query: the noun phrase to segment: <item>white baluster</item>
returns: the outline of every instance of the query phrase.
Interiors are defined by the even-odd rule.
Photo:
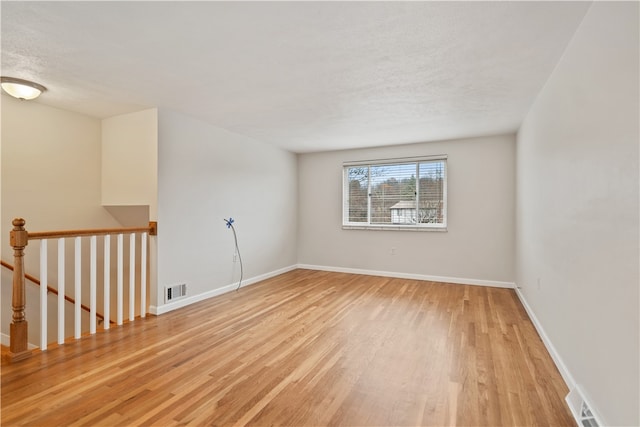
[[[96,334],[96,306],[97,270],[97,236],[91,236],[90,239],[90,308],[90,334]]]
[[[64,344],[65,334],[65,313],[64,315],[65,307],[65,298],[64,300],[65,292],[65,238],[58,238],[58,283],[57,287],[58,293],[58,344]]]
[[[41,334],[40,345],[41,350],[43,351],[47,349],[47,308],[48,303],[47,298],[47,286],[48,282],[47,271],[47,239],[42,239],[40,245],[40,278],[41,282],[40,289],[40,314],[41,318],[40,327]]]
[[[117,317],[116,321],[117,325],[122,325],[123,321],[123,234],[118,234],[117,239]]]
[[[105,235],[104,238],[104,285],[104,316],[103,327],[105,330],[110,328],[110,235]]]
[[[129,321],[134,321],[135,295],[135,241],[136,241],[134,233],[130,233],[130,240],[129,279]]]
[[[81,336],[81,237],[75,237],[75,278],[74,282],[75,286],[74,299],[75,297],[74,328],[74,335],[75,339],[79,339]]]
[[[140,315],[143,319],[146,315],[146,278],[147,266],[146,268],[147,260],[147,232],[141,234],[141,280],[140,278],[141,290]]]

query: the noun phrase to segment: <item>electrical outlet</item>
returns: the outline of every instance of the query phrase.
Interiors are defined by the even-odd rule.
[[[395,247],[391,247],[390,252],[391,255],[396,255],[396,249]]]
[[[234,263],[237,262],[237,253],[234,252],[233,257],[233,261]]]

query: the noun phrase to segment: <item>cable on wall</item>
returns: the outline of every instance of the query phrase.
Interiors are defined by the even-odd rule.
[[[241,286],[243,278],[243,264],[239,249],[238,244],[237,236],[235,228],[233,225],[234,221],[231,217],[228,220],[224,219],[226,226],[232,230],[233,231],[235,246],[236,253],[237,253],[240,264],[240,278],[236,291],[238,291]]]

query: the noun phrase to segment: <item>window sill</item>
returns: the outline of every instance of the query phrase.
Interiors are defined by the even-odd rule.
[[[431,232],[447,232],[448,230],[446,226],[432,227],[405,226],[397,225],[342,225],[342,230],[365,230],[388,231],[408,231]]]

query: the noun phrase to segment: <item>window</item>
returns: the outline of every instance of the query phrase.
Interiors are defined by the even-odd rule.
[[[446,230],[446,203],[447,197],[446,156],[345,163],[343,173],[343,228],[390,229],[429,229]]]

